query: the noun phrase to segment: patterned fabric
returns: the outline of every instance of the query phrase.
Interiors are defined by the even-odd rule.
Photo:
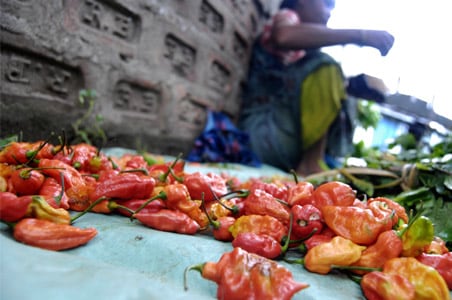
[[[237,163],[257,167],[261,166],[261,162],[254,153],[250,150],[249,143],[249,136],[244,132],[236,128],[228,116],[221,112],[217,112],[209,110],[208,113],[205,128],[198,138],[196,139],[193,147],[187,158],[188,161],[197,162],[222,162]]]
[[[294,51],[283,51],[274,49],[269,42],[273,26],[288,25],[295,25],[300,24],[300,20],[298,14],[294,11],[287,9],[282,9],[275,14],[264,26],[260,41],[264,48],[270,53],[271,53],[280,59],[283,64],[287,65],[295,62],[305,56],[306,51],[302,50]]]

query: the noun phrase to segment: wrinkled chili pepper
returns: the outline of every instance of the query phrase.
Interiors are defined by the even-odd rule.
[[[184,184],[179,183],[175,183],[164,186],[163,189],[165,195],[163,199],[169,209],[179,210],[185,213],[193,219],[199,224],[201,228],[207,227],[209,223],[206,215],[201,209],[199,204],[191,199],[189,192],[187,188]]]
[[[406,231],[402,234],[403,247],[402,256],[416,256],[422,253],[425,247],[431,244],[433,240],[434,236],[434,226],[432,221],[428,217],[424,216],[420,216],[415,218],[415,219]],[[408,227],[408,224],[404,224],[401,229]]]
[[[57,208],[69,209],[69,200],[67,195],[62,185],[59,184],[58,181],[51,177],[46,177],[38,193],[39,195],[43,196],[46,200],[52,207]]]
[[[337,235],[328,242],[319,244],[308,251],[303,260],[304,267],[311,272],[322,274],[328,274],[334,266],[349,266],[358,260],[366,247],[356,244],[350,240]]]
[[[237,235],[232,242],[232,247],[240,247],[248,252],[257,254],[266,258],[275,259],[282,256],[288,250],[291,239],[292,226],[289,227],[288,235],[284,238],[285,240],[283,245],[281,245],[282,241],[277,240],[271,236],[266,234],[257,234],[253,232],[242,232]],[[293,215],[291,215],[291,220],[293,219]]]
[[[70,224],[71,220],[70,215],[68,211],[62,208],[55,208],[48,204],[44,197],[37,195],[31,196],[21,196],[24,197],[31,197],[32,200],[30,204],[30,212],[26,215],[39,219],[51,221],[51,222],[61,224]]]
[[[46,175],[51,177],[57,180],[61,184],[64,179],[64,184],[67,189],[71,188],[75,186],[77,187],[84,186],[85,182],[81,174],[73,167],[61,161],[54,159],[41,159],[39,162],[38,167],[42,169],[42,172]],[[63,180],[61,178],[61,174],[63,174]]]
[[[146,226],[151,228],[163,231],[175,232],[183,234],[189,234],[191,235],[196,233],[199,231],[200,227],[198,223],[186,214],[180,211],[168,209],[161,209],[154,212],[144,212],[142,211],[133,215],[136,219]]]
[[[41,187],[45,180],[45,176],[38,170],[30,168],[23,168],[21,169],[16,169],[11,175],[11,182],[15,191],[17,195],[32,195],[37,193]]]
[[[445,280],[444,279],[437,270],[420,262],[415,257],[399,257],[388,260],[383,267],[383,272],[389,274],[398,274],[407,278],[415,287],[415,299],[450,300],[450,295],[449,290]]]
[[[216,240],[225,241],[231,241],[234,239],[231,232],[230,233],[229,229],[234,223],[236,219],[234,217],[228,216],[223,216],[213,219],[207,211],[207,209],[204,200],[204,194],[201,195],[202,201],[201,206],[208,219],[209,223],[211,226],[213,235]]]
[[[15,222],[26,217],[30,217],[48,220],[55,223],[68,224],[70,223],[70,215],[67,210],[60,208],[56,209],[49,205],[43,197],[38,195],[28,195],[19,197],[13,193],[5,192],[0,192],[0,217],[2,221],[9,222]]]
[[[135,211],[148,201],[147,200],[141,199],[128,199],[130,200],[125,200],[121,201],[121,206],[122,206],[128,209],[125,209],[121,207],[118,208],[118,212],[123,215],[129,217],[131,217]],[[163,200],[159,199],[155,199],[155,200],[151,202],[146,204],[141,210],[143,212],[154,212],[164,208],[166,208],[166,206]]]
[[[382,268],[385,262],[390,259],[398,257],[402,254],[403,245],[402,241],[400,237],[395,230],[391,229],[380,233],[375,243],[366,248],[363,252],[359,260],[352,264],[352,266],[366,267],[371,268]],[[364,274],[369,272],[357,269],[352,271],[358,274]]]
[[[4,147],[0,152],[0,163],[15,164],[24,164],[37,155],[37,150],[42,143],[40,142],[33,143],[25,142],[13,142]]]
[[[14,225],[14,231],[13,235],[16,240],[25,244],[45,249],[58,251],[77,247],[87,243],[96,236],[97,232],[96,228],[80,228],[66,224],[59,224],[46,220],[31,218],[24,218]]]
[[[257,234],[253,232],[241,232],[233,239],[232,244],[233,247],[240,247],[248,252],[257,254],[266,258],[273,259],[279,257],[282,253],[281,245],[279,241],[275,240],[272,236],[261,234]]]
[[[90,200],[95,200],[101,197],[105,197],[115,199],[145,199],[150,197],[155,186],[155,179],[149,176],[140,175],[133,173],[120,173],[97,183],[94,190],[89,195]]]
[[[314,199],[313,201],[312,194],[315,188],[313,184],[309,182],[299,182],[295,185],[290,187],[288,191],[288,195],[287,200],[289,206],[300,205],[313,204]]]
[[[354,202],[356,198],[356,192],[347,184],[337,181],[331,181],[322,184],[317,187],[312,193],[313,201],[313,205],[320,209],[324,206],[351,206]]]
[[[363,293],[367,300],[415,300],[415,286],[406,278],[399,274],[389,274],[378,271],[372,271],[372,272],[365,274],[362,278],[360,283]]]
[[[403,206],[396,202],[388,198],[384,197],[377,197],[373,198],[369,198],[367,201],[368,204],[373,203],[371,202],[377,201],[385,203],[388,207],[390,209],[394,211],[397,217],[397,218],[401,219],[406,223],[408,223],[409,219],[406,210]]]
[[[392,214],[388,214],[383,218],[377,219],[372,210],[354,206],[337,206],[327,205],[322,207],[321,211],[323,215],[326,225],[338,235],[351,240],[355,243],[362,245],[369,245],[374,243],[378,237],[379,234],[384,230],[387,223],[391,222]]]
[[[252,232],[258,234],[267,235],[272,236],[275,240],[280,241],[287,235],[288,229],[284,224],[277,219],[271,216],[265,215],[246,215],[239,217],[229,229],[235,239],[239,233],[246,232]]]
[[[449,252],[449,250],[446,245],[446,242],[441,238],[435,235],[432,241],[432,242],[423,249],[423,253],[430,254],[443,254]]]
[[[302,264],[308,271],[320,274],[328,274],[334,268],[338,268],[350,266],[360,258],[362,251],[367,248],[354,243],[350,240],[339,236],[335,236],[328,242],[323,242],[310,249],[302,259],[286,259],[285,262],[292,263]]]
[[[209,202],[214,200],[222,195],[227,194],[228,190],[226,182],[220,175],[210,172],[206,174],[203,174],[199,172],[193,172],[195,173],[185,174],[183,184],[186,185],[192,199],[196,199],[200,200],[203,193],[204,195],[204,201]]]
[[[433,254],[423,253],[416,257],[417,260],[426,265],[432,267],[438,271],[445,281],[449,289],[452,290],[452,252],[449,252],[441,254]]]
[[[218,284],[217,294],[217,298],[226,300],[275,299],[288,300],[292,298],[294,294],[308,287],[308,284],[297,282],[293,279],[292,273],[286,268],[272,260],[263,257],[246,251],[237,247],[230,252],[223,254],[218,262],[208,262],[186,268],[184,274],[184,282],[185,290],[188,290],[187,279],[187,273],[192,270],[200,272],[201,276],[206,279],[214,282]]]
[[[291,207],[291,212],[293,215],[292,231],[293,233],[294,239],[302,239],[306,238],[314,232],[320,233],[324,227],[324,223],[322,214],[320,210],[316,207],[310,204],[300,205],[297,204]]]
[[[283,204],[276,198],[272,195],[264,190],[259,189],[255,189],[250,191],[250,193],[244,201],[244,213],[247,215],[268,215],[274,217],[283,223],[288,224],[290,216],[288,206]]]
[[[284,185],[278,184],[275,182],[265,182],[259,179],[255,179],[257,180],[251,180],[251,184],[249,188],[250,193],[253,193],[254,190],[262,190],[271,195],[277,199],[287,203],[288,193],[288,188]]]
[[[15,222],[25,217],[30,210],[30,205],[32,201],[32,197],[18,197],[16,194],[8,192],[0,192],[0,220],[7,222]]]

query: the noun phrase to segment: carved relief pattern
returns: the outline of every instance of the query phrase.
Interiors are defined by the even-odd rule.
[[[129,41],[132,41],[137,30],[137,19],[133,14],[125,12],[124,10],[120,10],[115,7],[108,5],[96,0],[84,0],[80,8],[79,18],[82,23],[97,30],[108,33],[118,38]]]
[[[209,4],[206,0],[203,0],[200,7],[199,17],[199,21],[207,26],[212,32],[217,33],[222,33],[224,29],[224,19],[222,15],[217,11],[215,10],[213,6]]]
[[[165,37],[165,51],[164,55],[170,62],[174,72],[184,77],[188,77],[193,71],[196,57],[196,51],[191,47],[179,39],[174,36],[170,34]]]
[[[73,99],[82,86],[82,82],[80,73],[73,69],[32,55],[17,53],[13,50],[9,49],[2,49],[1,57],[2,65],[1,71],[2,75],[4,88],[11,88],[11,90],[30,91],[34,93],[45,94],[52,96],[56,96],[64,101],[68,101],[72,97]]]
[[[239,59],[243,59],[247,57],[248,46],[247,43],[244,38],[243,38],[236,32],[234,33],[233,46],[233,51],[235,54]]]
[[[227,86],[228,88],[230,81],[230,76],[231,78],[230,72],[229,70],[217,61],[213,61],[210,68],[210,73],[209,84],[213,87],[220,91],[224,91]]]
[[[186,94],[179,102],[178,109],[179,113],[178,117],[178,121],[184,123],[188,124],[195,129],[201,129],[204,125],[206,114],[205,115],[206,107],[201,104],[195,99],[188,94]]]
[[[152,89],[135,84],[130,82],[124,81],[119,81],[116,86],[116,96],[114,100],[114,108],[129,111],[147,114],[152,115],[157,115],[159,111],[160,104],[162,101],[162,97],[160,89]]]

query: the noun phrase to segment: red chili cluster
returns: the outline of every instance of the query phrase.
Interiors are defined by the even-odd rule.
[[[78,228],[72,224],[87,212],[123,215],[153,229],[194,235],[201,231],[209,231],[216,240],[231,243],[234,249],[215,265],[206,263],[199,269],[204,277],[218,283],[223,299],[237,299],[233,287],[238,275],[229,277],[224,274],[243,274],[244,269],[248,277],[242,277],[241,285],[252,286],[259,295],[273,295],[276,290],[280,299],[289,299],[296,292],[308,286],[294,282],[290,273],[273,262],[293,250],[306,256],[301,261],[309,271],[327,274],[335,265],[380,268],[391,258],[397,258],[410,249],[404,249],[404,237],[394,229],[401,224],[410,224],[410,219],[402,206],[388,198],[378,197],[360,201],[350,185],[333,180],[316,186],[310,183],[278,178],[252,178],[243,182],[225,174],[185,172],[185,161],[178,158],[171,162],[146,154],[126,154],[120,157],[108,157],[91,145],[81,144],[71,146],[53,145],[40,141],[35,143],[13,142],[0,151],[0,219],[14,227],[14,236],[18,241],[38,247],[55,250],[74,248],[90,241],[98,232],[93,228]],[[448,248],[435,246],[444,242],[438,238],[417,245],[418,260],[438,269],[449,269],[451,258]],[[258,268],[271,269],[286,278],[285,282],[267,274],[253,274]],[[254,268],[241,259],[259,261],[259,267]],[[450,272],[440,271],[441,276],[450,284]],[[223,266],[222,260],[236,262],[229,267]],[[355,274],[368,274],[370,270],[360,271],[355,270]],[[369,280],[366,280],[365,289],[370,290]],[[269,281],[271,289],[262,287]]]

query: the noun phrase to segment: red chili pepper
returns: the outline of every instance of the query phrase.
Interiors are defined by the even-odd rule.
[[[186,185],[192,199],[196,199],[200,200],[204,193],[204,201],[209,202],[214,200],[220,197],[228,192],[226,182],[219,174],[211,173],[203,174],[199,172],[193,172],[195,173],[185,174],[183,183]]]
[[[448,252],[443,254],[431,254],[423,253],[415,258],[425,265],[432,267],[437,270],[444,279],[449,289],[452,290],[452,252]]]
[[[313,204],[314,199],[313,201],[312,195],[314,191],[314,186],[312,183],[308,182],[298,182],[297,184],[290,187],[288,191],[288,199],[287,201],[290,207],[291,207],[298,204],[299,205]]]
[[[64,183],[65,189],[69,189],[75,186],[76,188],[84,186],[85,182],[80,172],[73,167],[59,160],[55,159],[41,159],[39,162],[38,167],[41,168],[43,173],[57,180],[59,184],[62,184],[61,176],[63,176]]]
[[[200,203],[193,201],[190,196],[189,192],[187,188],[184,184],[178,183],[173,183],[163,187],[164,199],[168,208],[174,210],[178,210],[185,213],[197,222],[202,229],[208,226],[209,222],[207,217],[200,207]]]
[[[375,201],[377,201],[382,202],[386,204],[388,208],[394,211],[398,218],[402,219],[405,223],[408,223],[409,219],[406,210],[403,206],[396,202],[388,198],[384,197],[374,197],[376,198],[371,198],[367,200],[368,205],[369,204]]]
[[[296,205],[292,206],[291,211],[293,215],[292,232],[295,239],[303,239],[308,237],[315,232],[320,233],[324,227],[324,223],[322,214],[320,210],[316,207],[309,204],[303,205]]]
[[[362,289],[363,293],[367,300],[415,300],[415,287],[407,278],[399,274],[389,274],[378,271],[374,271],[364,275],[361,280],[360,285]]]
[[[223,254],[218,262],[208,262],[198,265],[187,267],[184,273],[184,282],[185,290],[188,290],[187,281],[187,273],[191,270],[195,270],[200,272],[203,278],[213,281],[218,284],[217,295],[217,299],[232,300],[261,299],[275,299],[288,300],[292,298],[294,294],[308,287],[308,284],[297,282],[293,279],[293,275],[288,269],[274,261],[246,251],[237,247],[230,252]]]
[[[332,240],[333,236],[332,236],[328,234],[324,234],[320,233],[321,234],[315,234],[310,237],[302,243],[301,248],[299,245],[299,249],[304,253],[316,246],[324,243],[329,242]]]
[[[38,193],[40,195],[44,197],[45,199],[52,207],[57,208],[69,209],[70,208],[69,204],[69,200],[67,195],[60,184],[54,178],[50,177],[46,177]]]
[[[347,184],[337,181],[330,181],[322,184],[315,189],[312,195],[313,199],[313,205],[320,209],[324,206],[328,205],[337,206],[349,206],[353,204],[355,200],[356,196],[356,192]]]
[[[14,237],[17,241],[36,247],[58,251],[77,247],[87,243],[96,236],[97,232],[96,228],[87,228],[83,229],[66,224],[58,224],[50,221],[31,218],[26,218],[19,221],[14,227]]]
[[[423,249],[423,253],[432,254],[443,254],[449,252],[449,250],[446,245],[446,242],[441,238],[435,235],[431,243]]]
[[[20,142],[12,142],[0,151],[0,163],[14,164],[24,164],[28,162],[32,157],[36,155],[35,148],[37,148],[36,143]]]
[[[29,211],[31,202],[32,202],[32,197],[18,197],[16,194],[8,192],[0,192],[0,220],[7,222],[14,222],[18,221],[26,216]]]
[[[121,173],[97,183],[92,193],[90,193],[89,198],[93,201],[101,197],[105,197],[113,199],[145,199],[150,197],[155,186],[155,179],[149,176],[139,175],[132,173]]]
[[[234,217],[226,216],[222,216],[215,220],[213,220],[213,235],[216,240],[223,241],[231,241],[234,239],[229,229],[234,223],[236,219]]]
[[[267,215],[246,215],[239,217],[229,229],[232,234],[234,238],[240,233],[245,232],[253,232],[260,235],[270,235],[278,241],[282,241],[288,232],[288,228],[281,222],[277,219],[271,216]]]
[[[183,234],[187,234],[191,235],[196,233],[199,231],[200,227],[198,223],[186,214],[180,211],[167,209],[163,209],[153,212],[140,212],[134,215],[135,218],[139,220],[143,224],[151,228],[164,231],[175,232]]]
[[[251,181],[251,185],[249,188],[251,194],[254,190],[262,190],[266,192],[276,198],[282,201],[286,202],[288,197],[288,189],[285,185],[281,185],[274,182],[265,182],[261,180],[257,179],[258,180],[253,180]]]
[[[249,252],[271,259],[275,259],[282,254],[282,248],[280,243],[271,236],[262,234],[257,234],[253,232],[241,232],[233,239],[232,244],[233,247],[239,247]]]
[[[44,182],[45,177],[40,171],[30,168],[24,168],[22,169],[16,169],[11,175],[11,182],[15,191],[19,195],[32,195],[37,193],[41,187]]]
[[[255,189],[250,191],[250,193],[245,200],[244,209],[244,213],[247,215],[268,215],[274,217],[283,223],[288,224],[290,216],[288,206],[283,204],[276,198],[272,195],[264,190],[259,189]]]
[[[121,201],[121,206],[123,206],[129,209],[129,210],[124,209],[120,207],[119,206],[118,212],[123,215],[129,217],[131,217],[132,213],[128,210],[135,211],[148,201],[147,200],[141,199],[128,199],[130,200],[125,200]],[[144,206],[141,212],[145,213],[150,212],[154,212],[167,207],[163,200],[159,199],[155,199],[155,200],[151,202]]]
[[[352,266],[356,266],[370,268],[382,268],[385,262],[390,259],[398,257],[401,255],[403,248],[403,243],[400,237],[395,230],[388,230],[379,234],[377,239],[375,243],[369,246],[363,251],[361,256],[358,261],[352,264]],[[356,269],[354,271],[352,268],[352,271],[358,274],[363,274],[368,273],[368,271]]]

